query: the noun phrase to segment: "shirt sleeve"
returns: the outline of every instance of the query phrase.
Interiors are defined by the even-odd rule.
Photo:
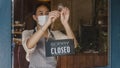
[[[36,46],[33,48],[29,49],[26,44],[27,42],[27,41],[33,33],[33,30],[26,30],[22,32],[22,45],[26,53],[26,60],[29,61],[29,57],[31,53],[35,50]]]

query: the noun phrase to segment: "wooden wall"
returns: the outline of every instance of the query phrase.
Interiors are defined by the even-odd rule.
[[[59,57],[58,64],[57,68],[92,68],[99,67],[103,67],[108,65],[108,61],[107,54],[95,54],[89,53],[87,54],[83,53],[79,53],[81,54],[77,54],[69,56],[63,56]]]

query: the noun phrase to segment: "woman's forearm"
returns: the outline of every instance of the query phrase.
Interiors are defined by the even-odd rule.
[[[68,23],[67,21],[67,23],[63,25],[65,29],[66,33],[68,37],[69,38],[74,40],[75,49],[77,47],[78,43],[73,32],[70,27]]]
[[[49,21],[42,27],[42,28],[37,31],[28,39],[27,43],[27,47],[30,49],[34,47],[37,43],[39,40],[43,35],[48,28],[50,24]]]

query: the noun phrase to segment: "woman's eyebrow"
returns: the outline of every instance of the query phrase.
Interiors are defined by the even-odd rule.
[[[38,12],[42,12],[44,11],[40,11]]]
[[[40,12],[44,12],[41,10],[37,11]],[[48,10],[45,12],[50,12]]]

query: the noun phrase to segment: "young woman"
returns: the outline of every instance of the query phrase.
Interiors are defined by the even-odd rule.
[[[67,7],[62,8],[61,12],[57,10],[51,11],[51,13],[48,5],[47,7],[47,5],[43,3],[44,4],[40,4],[36,6],[33,16],[33,19],[36,21],[37,25],[35,28],[36,29],[31,30],[27,30],[23,31],[22,36],[22,44],[26,52],[26,57],[27,61],[28,61],[30,62],[29,67],[30,68],[56,68],[56,66],[57,62],[56,57],[46,57],[45,50],[45,41],[51,39],[57,40],[58,39],[74,39],[75,48],[77,46],[77,42],[73,33],[70,27],[68,22],[69,18],[70,11],[69,10]],[[49,29],[49,26],[58,18],[60,17],[61,22],[64,27],[65,31],[66,31],[66,35],[62,33],[59,31],[53,31]]]

